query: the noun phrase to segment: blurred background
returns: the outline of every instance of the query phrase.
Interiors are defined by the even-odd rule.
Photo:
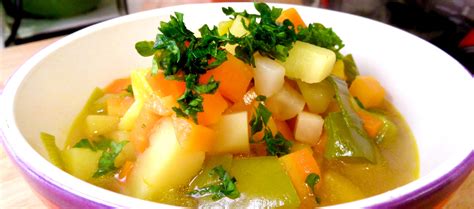
[[[384,22],[409,32],[422,38],[437,46],[456,59],[474,75],[474,0],[268,0],[268,2],[299,4],[350,13]],[[15,46],[57,36],[63,36],[95,23],[123,15],[168,6],[201,2],[225,2],[225,0],[1,0],[0,9],[0,48]]]

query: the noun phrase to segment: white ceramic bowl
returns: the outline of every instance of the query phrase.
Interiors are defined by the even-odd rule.
[[[138,55],[134,48],[135,42],[146,39],[153,40],[160,21],[168,19],[169,15],[176,11],[184,13],[186,25],[194,31],[203,23],[214,25],[225,18],[220,8],[224,6],[232,6],[238,10],[253,10],[253,5],[246,3],[230,4],[202,4],[171,7],[125,16],[98,24],[79,31],[58,41],[40,52],[28,61],[11,77],[1,97],[0,126],[4,137],[3,143],[12,160],[18,165],[33,188],[52,204],[65,208],[104,207],[146,208],[164,206],[115,193],[99,188],[73,177],[54,166],[45,159],[45,151],[38,137],[43,130],[63,139],[73,119],[78,113],[94,87],[103,86],[115,78],[126,76],[133,69],[150,66],[151,60]],[[474,142],[473,122],[474,114],[474,82],[470,74],[457,62],[441,50],[418,38],[405,32],[378,22],[348,14],[307,7],[295,6],[306,22],[321,22],[338,33],[345,43],[344,53],[352,53],[362,74],[374,75],[387,90],[389,99],[404,116],[412,130],[418,144],[421,170],[420,179],[401,187],[373,197],[341,205],[352,208],[373,206],[380,207],[429,206],[454,189],[472,169],[474,162],[473,146]],[[64,142],[58,140],[58,144],[61,148]],[[291,5],[276,5],[285,8]]]

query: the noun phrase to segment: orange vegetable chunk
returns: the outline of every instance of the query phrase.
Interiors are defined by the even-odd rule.
[[[176,100],[178,98],[184,93],[185,89],[185,82],[181,81],[173,80],[169,80],[165,79],[164,73],[160,71],[155,75],[151,75],[151,73],[147,74],[146,78],[149,84],[158,96],[163,97],[172,95]]]
[[[130,175],[132,168],[133,170],[134,163],[131,161],[126,161],[122,167],[119,172],[119,180],[124,181],[126,181],[127,177]]]
[[[367,108],[376,107],[382,104],[385,96],[385,90],[375,78],[371,76],[357,76],[352,83],[349,89],[351,95],[359,99],[360,102]]]
[[[118,116],[122,116],[126,113],[129,108],[133,103],[134,102],[134,98],[130,96],[126,96],[124,97],[113,97],[108,99],[106,103],[107,105],[107,114],[109,115]]]
[[[117,79],[115,80],[106,87],[105,86],[104,92],[107,93],[115,94],[120,93],[126,91],[127,87],[132,84],[130,78],[123,78],[121,79]]]
[[[154,127],[154,126],[157,121],[161,117],[156,114],[150,109],[148,107],[144,106],[135,122],[135,124],[132,130],[131,131],[130,138],[131,144],[132,142],[135,147],[135,148],[139,153],[143,153],[144,150],[148,147],[149,143],[149,137],[151,132]]]
[[[274,121],[278,131],[287,139],[290,140],[294,140],[294,136],[289,126],[286,121],[282,121],[274,119]]]
[[[191,121],[186,119],[180,118],[173,118],[174,127],[178,141],[183,148],[190,151],[202,151],[206,152],[211,150],[215,142],[216,135],[214,130],[202,125],[198,125]]]
[[[301,17],[295,8],[291,8],[284,10],[277,19],[276,22],[281,23],[282,23],[287,19],[291,21],[295,27],[295,28],[298,33],[298,26],[300,26],[304,28],[306,27],[306,25]]]
[[[203,125],[208,125],[215,124],[220,118],[223,112],[227,109],[228,105],[225,99],[217,92],[214,94],[204,94],[202,95],[203,99],[203,112],[199,112],[197,115],[198,119],[198,124]]]
[[[321,174],[318,164],[314,158],[311,149],[305,148],[292,153],[291,153],[280,158],[280,159],[292,181],[293,184],[297,192],[301,202],[300,208],[313,208],[318,207],[312,190],[306,183],[306,179],[308,175],[312,173],[316,174],[320,176]],[[317,183],[314,189],[319,188],[319,183]]]
[[[362,120],[364,128],[366,131],[369,137],[374,138],[375,138],[380,130],[383,126],[384,125],[384,121],[377,117],[363,110],[360,110],[356,112]]]
[[[236,102],[242,99],[242,98],[246,92],[253,77],[252,68],[251,66],[245,63],[234,56],[228,53],[227,56],[227,61],[224,62],[219,66],[214,69],[208,71],[207,73],[200,77],[200,83],[207,83],[209,79],[213,76],[215,80],[220,81],[218,92],[223,96],[233,102]]]

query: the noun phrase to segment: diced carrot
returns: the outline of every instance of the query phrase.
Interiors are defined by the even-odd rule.
[[[383,102],[385,95],[385,90],[375,78],[371,76],[357,76],[352,83],[349,89],[351,95],[355,97],[367,108],[375,107],[379,106]]]
[[[160,117],[156,114],[150,109],[148,107],[144,106],[140,112],[140,113],[135,122],[135,124],[130,134],[130,140],[133,144],[138,152],[141,153],[148,147],[149,143],[149,136],[153,128],[155,123],[157,122]]]
[[[134,102],[134,98],[130,96],[127,96],[123,97],[112,97],[108,99],[106,103],[107,105],[107,113],[108,115],[119,116],[123,116],[125,113],[133,103]]]
[[[236,102],[242,99],[242,98],[246,92],[253,77],[252,67],[239,59],[228,53],[227,57],[227,61],[223,62],[222,64],[214,69],[210,70],[205,74],[200,77],[200,83],[207,83],[212,75],[216,81],[220,81],[218,90],[221,95],[233,102]]]
[[[282,23],[287,19],[291,21],[295,27],[295,29],[298,33],[298,27],[300,26],[304,28],[306,27],[306,25],[299,14],[295,8],[291,8],[284,10],[277,19],[276,22],[281,23]]]
[[[280,159],[287,172],[290,177],[298,195],[301,201],[300,208],[315,208],[317,205],[313,191],[315,189],[319,188],[319,184],[318,182],[312,190],[306,183],[306,179],[308,175],[312,173],[316,174],[320,176],[321,174],[318,164],[314,158],[310,149],[306,148],[289,154],[282,157]]]
[[[121,168],[119,172],[119,180],[124,181],[126,181],[127,177],[130,175],[132,168],[133,170],[134,163],[131,161],[126,161],[122,167]]]
[[[274,120],[276,126],[278,131],[287,139],[290,140],[294,140],[294,137],[292,132],[290,128],[286,122],[287,121]]]
[[[215,131],[212,129],[202,125],[198,125],[191,121],[186,119],[180,118],[173,118],[173,122],[175,127],[175,131],[179,142],[181,146],[185,149],[192,151],[204,151],[206,152],[211,150],[215,142],[216,138]]]
[[[317,154],[322,155],[323,155],[325,148],[325,147],[327,140],[328,136],[327,138],[327,133],[324,129],[319,140],[315,146],[313,146],[313,149]]]
[[[176,99],[180,97],[184,92],[186,87],[185,86],[185,82],[181,81],[173,80],[166,80],[163,72],[159,72],[155,75],[151,75],[151,73],[148,74],[146,78],[149,84],[158,96],[163,97],[168,96],[172,96]]]
[[[126,91],[127,87],[132,84],[130,78],[123,78],[121,79],[117,79],[113,81],[106,87],[105,86],[104,92],[106,93],[110,93],[115,94],[120,93]]]
[[[369,136],[369,137],[374,138],[375,138],[382,127],[383,127],[384,121],[370,113],[365,111],[366,110],[360,110],[356,112],[362,120],[364,128]]]
[[[215,124],[220,118],[223,112],[227,109],[228,105],[225,99],[217,92],[214,94],[204,94],[202,95],[203,99],[203,112],[198,113],[197,115],[198,119],[198,123],[201,125],[208,125]]]
[[[278,130],[278,128],[273,117],[270,117],[267,123],[267,127],[271,130],[273,135],[277,134]],[[254,134],[253,139],[257,141],[259,141],[264,138],[263,137],[265,133],[264,130],[263,130]],[[249,128],[249,132],[251,131]],[[250,136],[250,133],[249,134]]]
[[[251,145],[250,143],[250,148],[253,155],[258,156],[265,156],[267,155],[267,151],[266,149],[267,147],[265,143],[252,143]]]

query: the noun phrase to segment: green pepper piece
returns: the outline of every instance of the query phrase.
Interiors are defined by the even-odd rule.
[[[55,136],[51,135],[47,133],[41,132],[40,134],[40,138],[47,152],[50,162],[54,164],[56,166],[61,169],[64,169],[64,166],[63,161],[61,157],[60,151],[56,144]]]
[[[352,83],[352,82],[359,73],[358,69],[352,56],[352,54],[348,54],[342,58],[342,60],[344,64],[344,71],[347,78],[348,83]]]

